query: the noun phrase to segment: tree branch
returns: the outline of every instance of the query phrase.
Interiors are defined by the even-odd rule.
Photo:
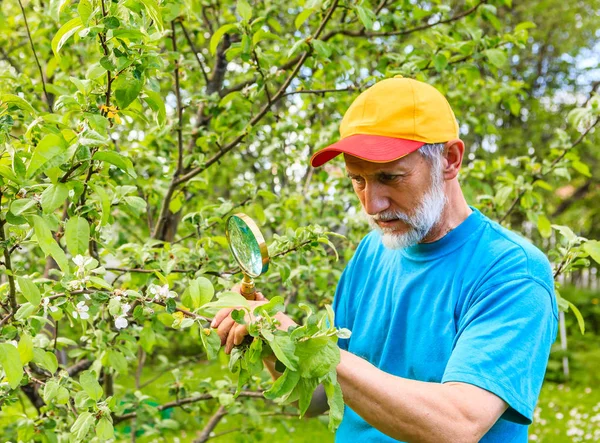
[[[221,420],[227,413],[226,409],[221,405],[216,412],[211,417],[206,425],[202,430],[199,437],[192,442],[194,443],[205,443],[210,437],[211,433]]]
[[[22,13],[28,37],[34,56],[41,78],[43,90],[44,92],[48,107],[50,113],[53,113],[52,104],[48,93],[46,89],[46,86],[43,71],[36,52],[34,44],[32,39],[30,30],[24,8],[21,0],[18,0]]]
[[[92,366],[93,362],[92,360],[85,359],[67,368],[66,369],[66,370],[70,377],[73,377],[82,372],[86,370],[90,367]]]
[[[158,406],[156,410],[162,411],[201,401],[210,400],[214,398],[211,394],[202,394],[196,396],[185,398]],[[264,399],[263,391],[241,391],[238,397],[259,398]],[[114,425],[138,416],[136,412],[132,412],[119,416],[115,416],[113,420]]]
[[[194,44],[189,34],[182,21],[179,22],[179,23],[189,44],[191,49],[194,54],[196,59],[198,62],[203,76],[207,85],[209,84],[209,79],[204,64],[200,58],[199,53],[196,49]]]
[[[179,176],[183,170],[183,141],[182,137],[183,113],[180,89],[179,66],[179,53],[177,52],[177,48],[175,26],[175,19],[171,23],[171,28],[172,32],[171,36],[173,49],[176,55],[174,66],[175,88],[177,103],[178,127],[177,125],[178,147],[178,159],[177,168],[174,174],[174,178]]]
[[[533,182],[544,177],[554,170],[555,166],[565,157],[568,152],[582,142],[587,134],[600,122],[600,117],[598,117],[578,138],[572,145],[567,148],[552,162],[547,171],[540,174],[536,174],[531,177]],[[508,210],[504,215],[499,221],[501,224],[510,215],[515,208],[518,203],[525,193],[525,190],[521,190],[517,196],[512,202]]]
[[[12,269],[11,258],[10,253],[8,247],[3,247],[4,259],[4,265],[9,272],[7,275],[9,283],[9,292],[8,296],[10,305],[12,310],[12,314],[16,313],[18,306],[16,299],[16,290],[13,272]],[[6,242],[6,237],[4,227],[6,220],[0,220],[0,242]],[[8,320],[10,317],[10,315],[4,318],[3,322]],[[0,198],[1,200],[1,193]]]

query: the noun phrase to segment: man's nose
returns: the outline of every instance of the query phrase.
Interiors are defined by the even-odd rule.
[[[367,184],[365,187],[363,205],[366,212],[370,215],[375,215],[381,212],[386,210],[390,207],[390,203],[389,199],[381,187],[376,184]]]

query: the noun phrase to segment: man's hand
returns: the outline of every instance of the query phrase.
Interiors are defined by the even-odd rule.
[[[247,325],[243,325],[236,322],[230,315],[237,308],[225,308],[217,312],[211,324],[211,328],[217,328],[217,332],[221,340],[221,346],[225,345],[225,353],[229,355],[233,347],[241,344],[248,333]],[[258,306],[266,304],[268,301],[261,292],[257,292],[255,300],[248,300],[251,307],[251,314],[246,314],[245,319],[246,323],[254,321],[253,310]],[[240,292],[240,285],[235,285],[232,289],[233,292]]]
[[[225,345],[225,353],[230,354],[234,346],[240,345],[248,333],[247,325],[242,325],[236,322],[231,316],[232,311],[237,308],[226,308],[217,312],[211,324],[211,328],[216,328],[218,334],[221,339],[221,346]],[[256,292],[256,299],[248,301],[251,307],[251,312],[245,316],[246,324],[253,322],[255,318],[252,311],[257,307],[266,304],[268,301],[261,292]],[[280,323],[279,329],[286,330],[292,325],[296,325],[296,323],[284,314],[280,312],[274,316]],[[231,289],[235,292],[240,292],[240,285],[236,285]]]

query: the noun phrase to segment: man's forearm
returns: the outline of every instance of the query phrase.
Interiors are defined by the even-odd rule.
[[[342,350],[340,363],[337,368],[338,380],[341,386],[345,403],[368,423],[385,434],[399,440],[413,442],[438,442],[442,441],[463,442],[478,441],[487,430],[479,429],[475,421],[464,408],[464,399],[459,402],[449,385],[416,381],[402,378],[383,372],[365,360],[350,353]]]

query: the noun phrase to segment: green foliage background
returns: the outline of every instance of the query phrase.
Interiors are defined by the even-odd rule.
[[[599,224],[597,129],[600,113],[598,70],[581,67],[597,65],[599,1],[528,1],[513,5],[511,0],[453,2],[421,1],[309,1],[87,0],[17,1],[0,3],[0,273],[0,363],[5,378],[0,385],[0,435],[9,441],[91,441],[174,438],[206,442],[217,424],[242,413],[236,439],[259,440],[274,432],[272,414],[289,431],[296,409],[260,399],[272,383],[261,369],[260,354],[274,351],[290,373],[303,372],[287,389],[271,389],[271,397],[299,401],[303,410],[317,381],[331,383],[332,428],[339,419],[340,396],[333,377],[336,359],[327,350],[339,334],[325,323],[337,279],[367,228],[339,161],[315,171],[307,166],[311,153],[335,140],[342,115],[357,94],[381,78],[400,75],[430,82],[446,95],[455,110],[468,151],[461,180],[469,203],[533,241],[554,261],[556,278],[600,260]],[[220,352],[205,318],[218,307],[237,302],[228,290],[240,279],[224,239],[224,218],[242,210],[256,219],[264,230],[273,259],[271,270],[256,283],[268,297],[279,296],[254,334],[254,348],[246,347],[230,361]],[[306,326],[295,335],[309,337],[326,366],[325,374],[312,372],[292,336],[270,335],[272,314],[282,308]],[[582,329],[583,318],[569,297],[561,298],[557,282],[558,303]]]

